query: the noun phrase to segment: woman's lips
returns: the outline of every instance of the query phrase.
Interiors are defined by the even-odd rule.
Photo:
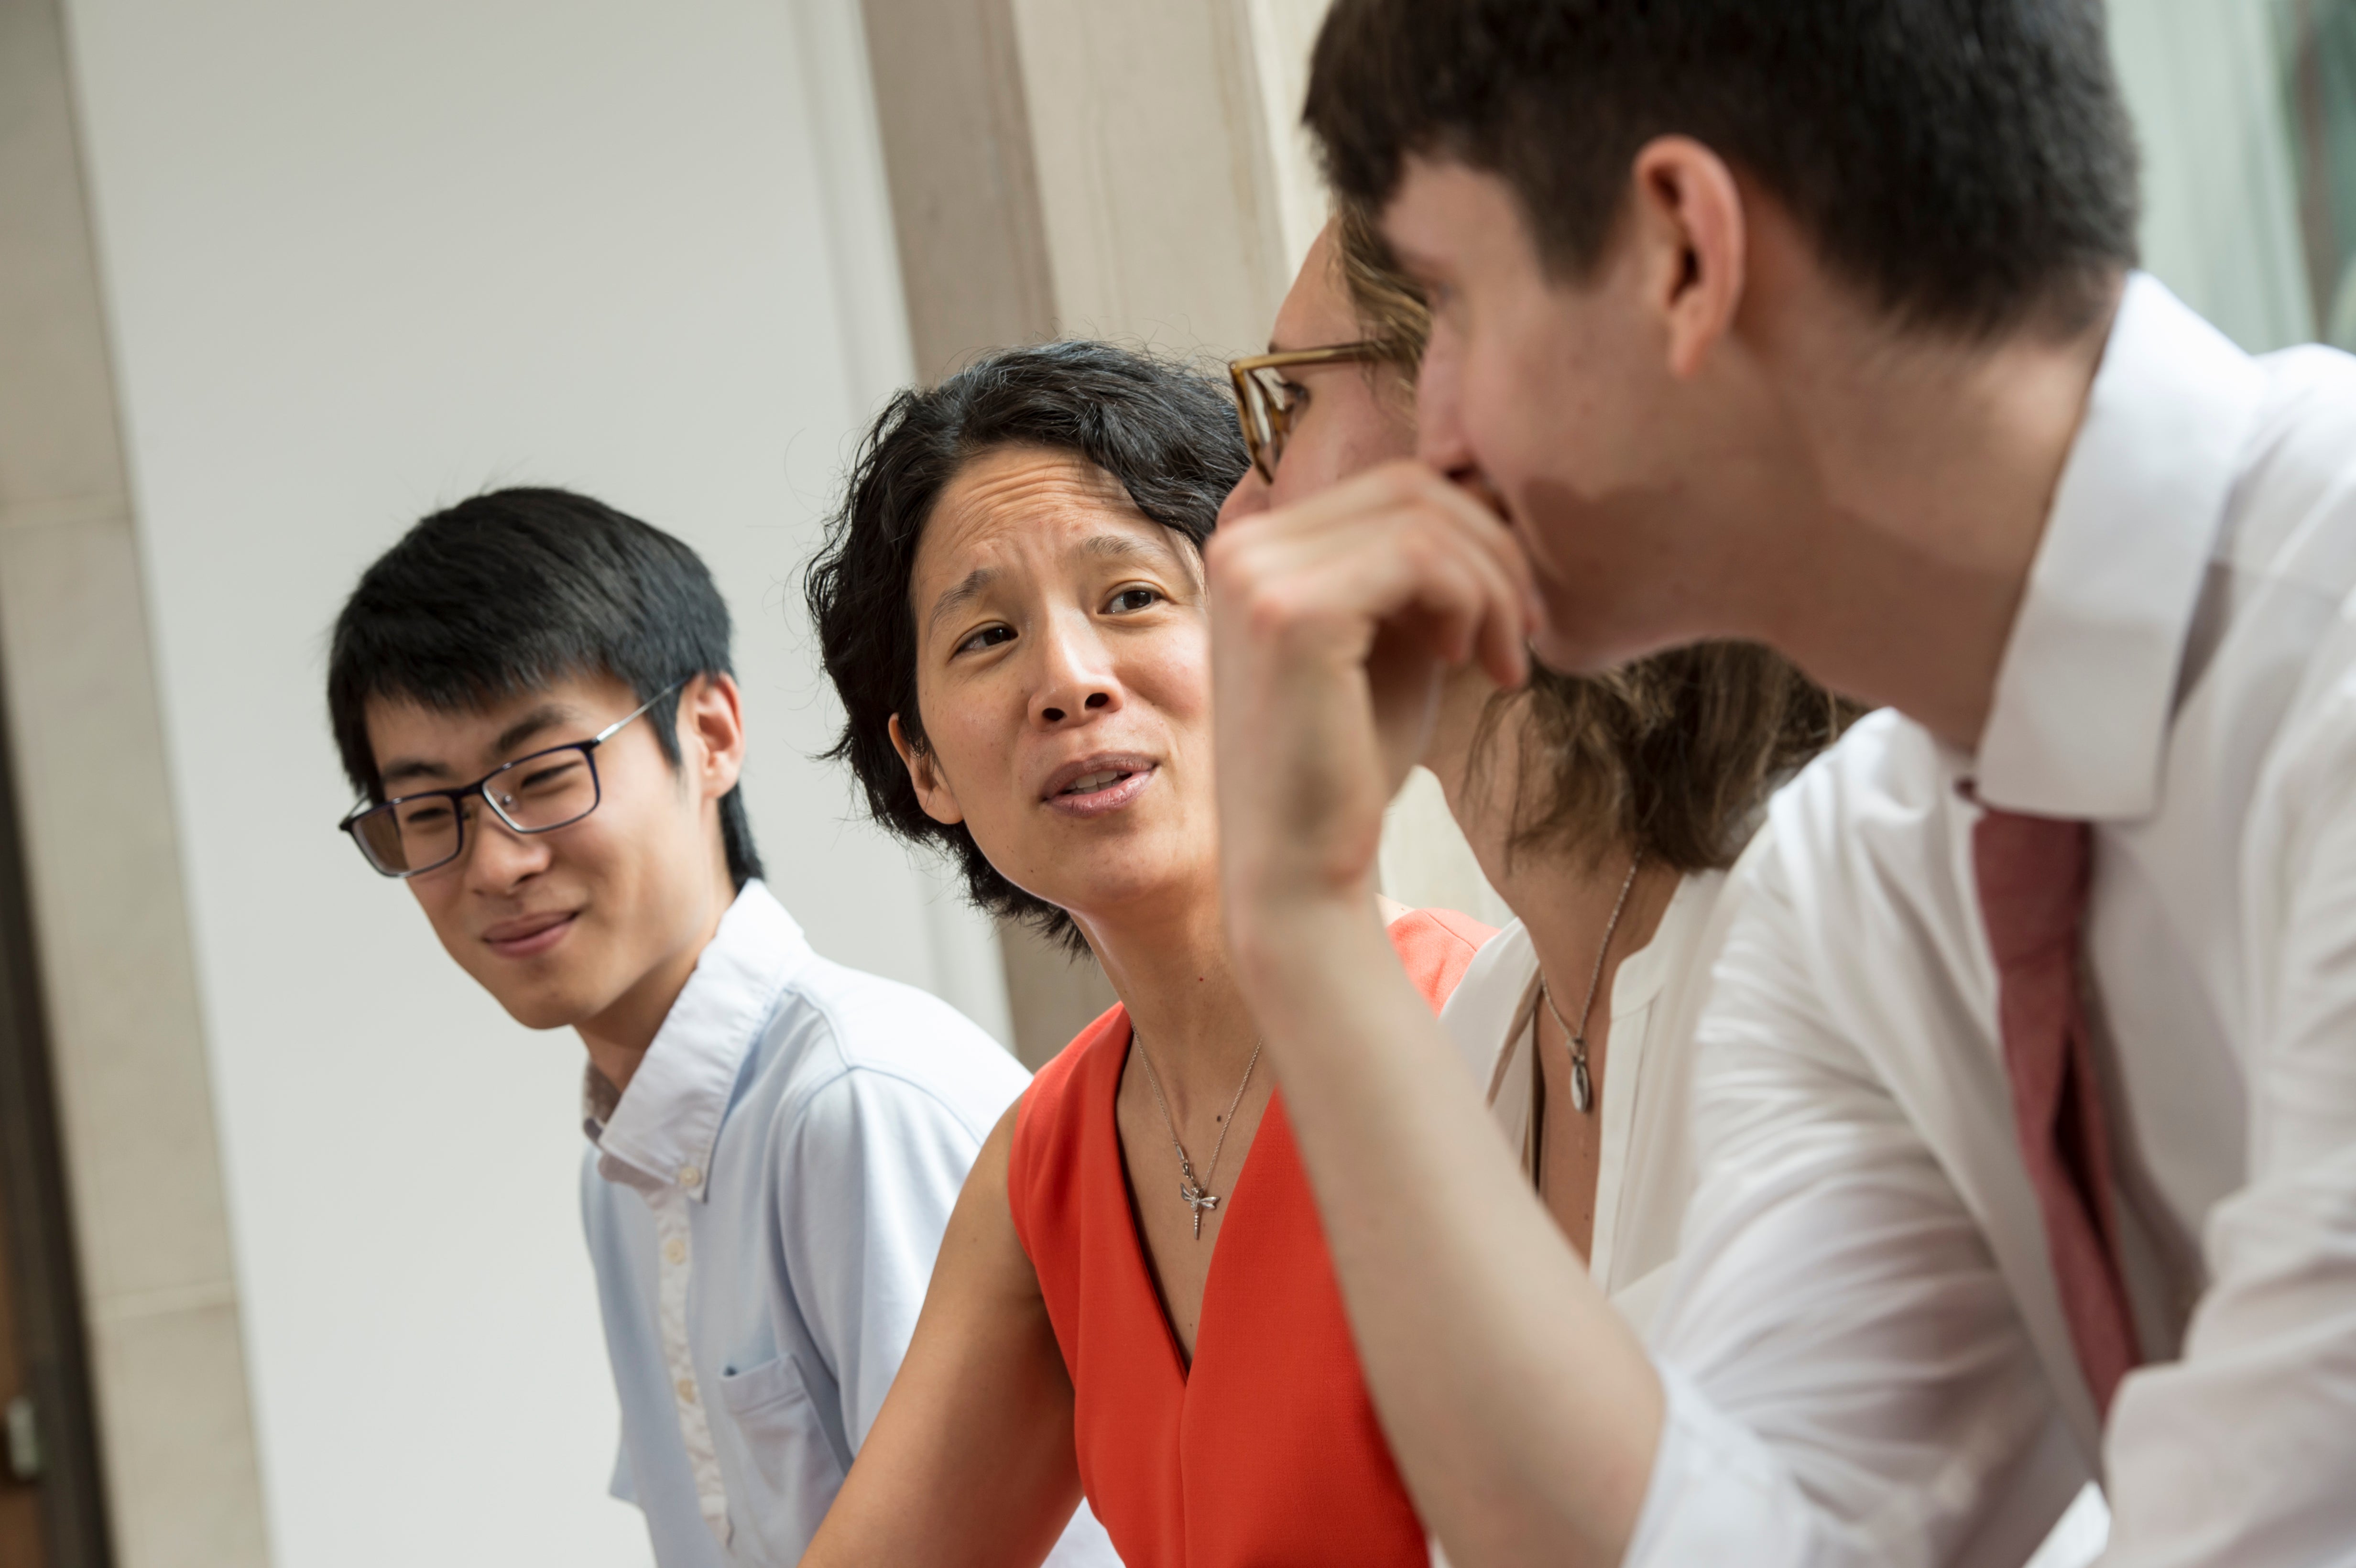
[[[1150,782],[1156,770],[1151,763],[1131,767],[1101,767],[1075,781],[1073,784],[1046,797],[1045,804],[1058,812],[1079,817],[1094,817],[1119,810],[1135,800]]]
[[[514,959],[533,957],[555,946],[570,930],[578,912],[563,912],[526,917],[496,924],[484,933],[483,940],[498,956]]]

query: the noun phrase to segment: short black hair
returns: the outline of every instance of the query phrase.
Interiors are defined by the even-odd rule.
[[[441,712],[472,710],[573,677],[606,676],[628,684],[641,703],[698,675],[732,674],[730,615],[702,561],[681,541],[596,500],[564,489],[518,487],[480,495],[423,518],[366,571],[336,620],[327,679],[329,717],[345,773],[365,797],[380,802],[383,790],[366,728],[366,705],[372,699],[407,700]],[[737,887],[763,874],[738,787],[722,799],[719,815],[729,871]],[[646,715],[669,762],[680,765],[676,692],[656,700]]]
[[[964,824],[944,825],[927,816],[889,736],[889,720],[896,714],[913,745],[926,743],[917,700],[913,570],[923,531],[941,495],[969,463],[1009,447],[1034,447],[1071,454],[1119,480],[1140,512],[1199,551],[1248,463],[1234,407],[1219,382],[1184,365],[1098,342],[1064,341],[992,352],[931,389],[903,390],[878,417],[857,450],[843,497],[807,576],[804,592],[824,663],[845,708],[844,726],[827,757],[849,762],[873,820],[906,842],[945,849],[956,859],[972,902],[995,915],[1022,921],[1077,952],[1086,945],[1066,912],[1020,889],[989,863]]]
[[[1830,266],[1901,324],[1981,338],[2024,324],[2072,332],[2097,316],[2117,271],[2136,260],[2136,157],[2132,130],[2110,63],[2100,0],[1336,0],[1316,42],[1304,114],[1338,194],[1378,209],[1393,195],[1408,155],[1450,158],[1501,176],[1513,190],[1550,272],[1577,282],[1602,257],[1624,208],[1634,154],[1659,134],[1693,135],[1792,209]]]

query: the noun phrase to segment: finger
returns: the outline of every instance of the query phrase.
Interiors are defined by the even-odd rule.
[[[1454,525],[1469,541],[1491,554],[1514,582],[1522,613],[1524,639],[1543,625],[1544,609],[1528,558],[1516,533],[1494,503],[1466,485],[1443,476],[1411,459],[1383,465],[1292,509],[1277,526],[1310,534],[1334,528],[1345,532],[1363,527],[1369,518],[1402,510],[1427,508]]]
[[[1412,613],[1419,622],[1420,639],[1451,665],[1478,657],[1494,679],[1515,684],[1525,670],[1521,646],[1527,630],[1517,550],[1499,548],[1494,527],[1439,512],[1421,503],[1354,519],[1348,528],[1281,527],[1234,542],[1215,565],[1215,590],[1262,600],[1260,618],[1303,628],[1312,623],[1338,625],[1358,617],[1372,626]]]

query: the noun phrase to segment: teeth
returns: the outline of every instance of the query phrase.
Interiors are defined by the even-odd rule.
[[[1129,774],[1124,771],[1102,771],[1082,776],[1068,786],[1064,793],[1068,794],[1091,793],[1119,781]]]

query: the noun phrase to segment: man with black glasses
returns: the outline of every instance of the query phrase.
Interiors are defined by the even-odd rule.
[[[905,1353],[948,1215],[982,1138],[1026,1082],[1021,1066],[959,1013],[924,993],[826,962],[764,885],[737,785],[746,747],[724,606],[701,560],[678,540],[596,502],[559,489],[511,489],[477,497],[424,519],[366,571],[336,624],[328,677],[329,710],[345,769],[364,798],[341,825],[377,872],[405,881],[452,957],[527,1027],[574,1029],[585,1047],[584,1209],[624,1426],[614,1494],[640,1506],[664,1568],[794,1563],[823,1518]],[[1058,1563],[1113,1561],[1085,1515],[1057,1551]]]

